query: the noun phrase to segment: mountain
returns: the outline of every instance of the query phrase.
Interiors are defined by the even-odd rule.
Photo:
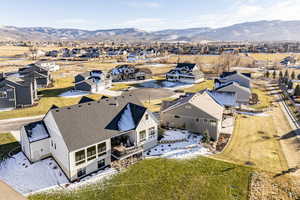
[[[275,21],[266,21],[248,22],[220,28],[215,28],[215,29],[207,27],[200,28],[180,29],[171,29],[152,32],[149,32],[133,28],[114,29],[106,30],[97,30],[93,31],[77,29],[59,29],[48,27],[28,27],[0,26],[0,40],[45,40],[49,41],[54,40],[91,40],[95,41],[104,40],[126,40],[131,41],[135,40],[144,41],[197,41],[205,40],[222,41],[271,41],[294,40],[300,41],[300,21],[283,21],[277,20]]]

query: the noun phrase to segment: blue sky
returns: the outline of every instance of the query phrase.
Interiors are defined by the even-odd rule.
[[[61,28],[78,28],[91,30],[117,28],[133,27],[149,31],[173,28],[183,28],[202,27],[206,26],[211,27],[220,27],[248,21],[267,20],[300,20],[300,0],[2,0],[0,7],[0,25],[10,25],[23,27],[38,26],[43,26]]]

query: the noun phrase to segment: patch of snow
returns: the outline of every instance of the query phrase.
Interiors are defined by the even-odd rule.
[[[91,94],[89,93],[91,92],[83,91],[75,90],[72,90],[65,92],[59,95],[61,97],[70,98],[74,98],[83,96]]]
[[[187,131],[177,130],[170,130],[165,132],[165,137],[161,140],[165,142],[164,144],[159,144],[151,149],[147,152],[145,154],[148,158],[160,156],[159,157],[167,158],[184,159],[192,158],[201,155],[207,155],[211,154],[211,152],[201,144],[202,136],[197,134],[193,134]],[[168,144],[167,141],[171,141]],[[181,141],[178,141],[181,140],[181,139],[185,139]]]
[[[0,165],[0,179],[2,180],[11,186],[16,190],[24,195],[28,193],[58,185],[69,183],[68,179],[65,176],[54,160],[50,158],[31,164],[27,159],[22,152],[20,152],[7,160]]]
[[[10,108],[2,108],[1,107],[0,112],[4,112],[13,110],[15,108],[12,107]]]
[[[243,112],[237,111],[237,113],[246,115],[255,116],[266,117],[270,115],[262,112],[258,113],[247,112]]]
[[[130,104],[127,104],[127,105],[124,111],[123,112],[121,117],[120,120],[119,119],[117,126],[118,124],[118,129],[121,131],[126,131],[131,130],[135,128],[135,123],[133,119],[131,111]]]
[[[28,139],[29,139],[30,142],[32,142],[40,140],[48,137],[49,135],[46,130],[43,124],[39,123],[37,123],[35,127],[31,129],[31,134]]]

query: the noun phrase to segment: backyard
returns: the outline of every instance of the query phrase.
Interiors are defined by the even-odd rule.
[[[199,158],[188,160],[162,159],[146,159],[135,164],[125,171],[112,177],[112,178],[103,182],[85,187],[75,191],[56,191],[34,195],[28,198],[31,200],[61,200],[84,199],[90,200],[103,199],[120,199],[124,200],[141,199],[203,199],[222,200],[233,199],[246,200],[248,195],[248,187],[251,170],[250,168],[211,159],[204,157],[197,157]]]
[[[236,119],[234,131],[232,140],[227,147],[221,154],[215,155],[213,157],[231,162],[252,166],[256,168],[272,172],[278,172],[284,170],[288,168],[287,164],[281,149],[280,143],[278,139],[280,137],[280,133],[277,131],[275,123],[271,115],[273,113],[269,113],[264,115],[256,116],[243,115],[239,114]]]

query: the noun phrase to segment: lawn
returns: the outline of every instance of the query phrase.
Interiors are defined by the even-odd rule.
[[[248,187],[251,169],[246,167],[228,163],[204,157],[200,157],[195,159],[189,160],[161,159],[147,159],[139,162],[132,166],[127,170],[114,176],[110,179],[103,182],[85,187],[75,191],[70,192],[62,191],[58,192],[37,194],[28,198],[31,200],[71,200],[75,199],[90,200],[106,199],[135,200],[147,199],[152,200],[195,199],[224,200],[238,199],[241,200],[246,200],[248,195]]]
[[[254,105],[248,106],[255,109],[261,109],[268,108],[271,104],[272,99],[271,98],[267,93],[267,92],[257,88],[253,88],[252,91],[252,93],[254,93],[258,95],[259,103]]]
[[[144,106],[148,108],[151,112],[159,112],[160,110],[161,105],[162,101],[171,101],[176,99],[177,98],[168,97],[167,98],[157,99],[154,100],[146,101],[143,102]]]
[[[0,164],[3,159],[6,159],[9,152],[15,149],[18,151],[18,149],[16,148],[20,147],[19,143],[17,142],[13,136],[9,133],[0,133]]]
[[[72,88],[73,83],[73,79],[69,77],[70,78],[64,78],[56,79],[54,83],[54,87],[50,88],[42,89],[39,91],[41,98],[36,106],[26,108],[11,110],[13,111],[0,112],[0,119],[5,119],[22,117],[35,116],[46,114],[46,112],[50,109],[52,105],[57,105],[55,106],[62,107],[77,104],[81,98],[82,97],[70,98],[66,98],[58,97],[58,95]],[[88,97],[98,100],[102,95],[98,94],[90,94],[92,95],[88,95]]]
[[[232,162],[240,164],[246,164],[251,165],[256,168],[272,172],[276,172],[288,169],[287,168],[287,164],[283,154],[281,148],[278,138],[279,133],[276,128],[277,125],[271,116],[261,117],[263,116],[254,116],[238,115],[236,121],[235,127],[232,140],[227,147],[221,154],[215,155],[213,157]]]
[[[183,91],[187,93],[195,93],[205,89],[213,89],[214,84],[213,80],[207,80],[201,83],[195,84],[191,87],[188,88],[184,88]]]

